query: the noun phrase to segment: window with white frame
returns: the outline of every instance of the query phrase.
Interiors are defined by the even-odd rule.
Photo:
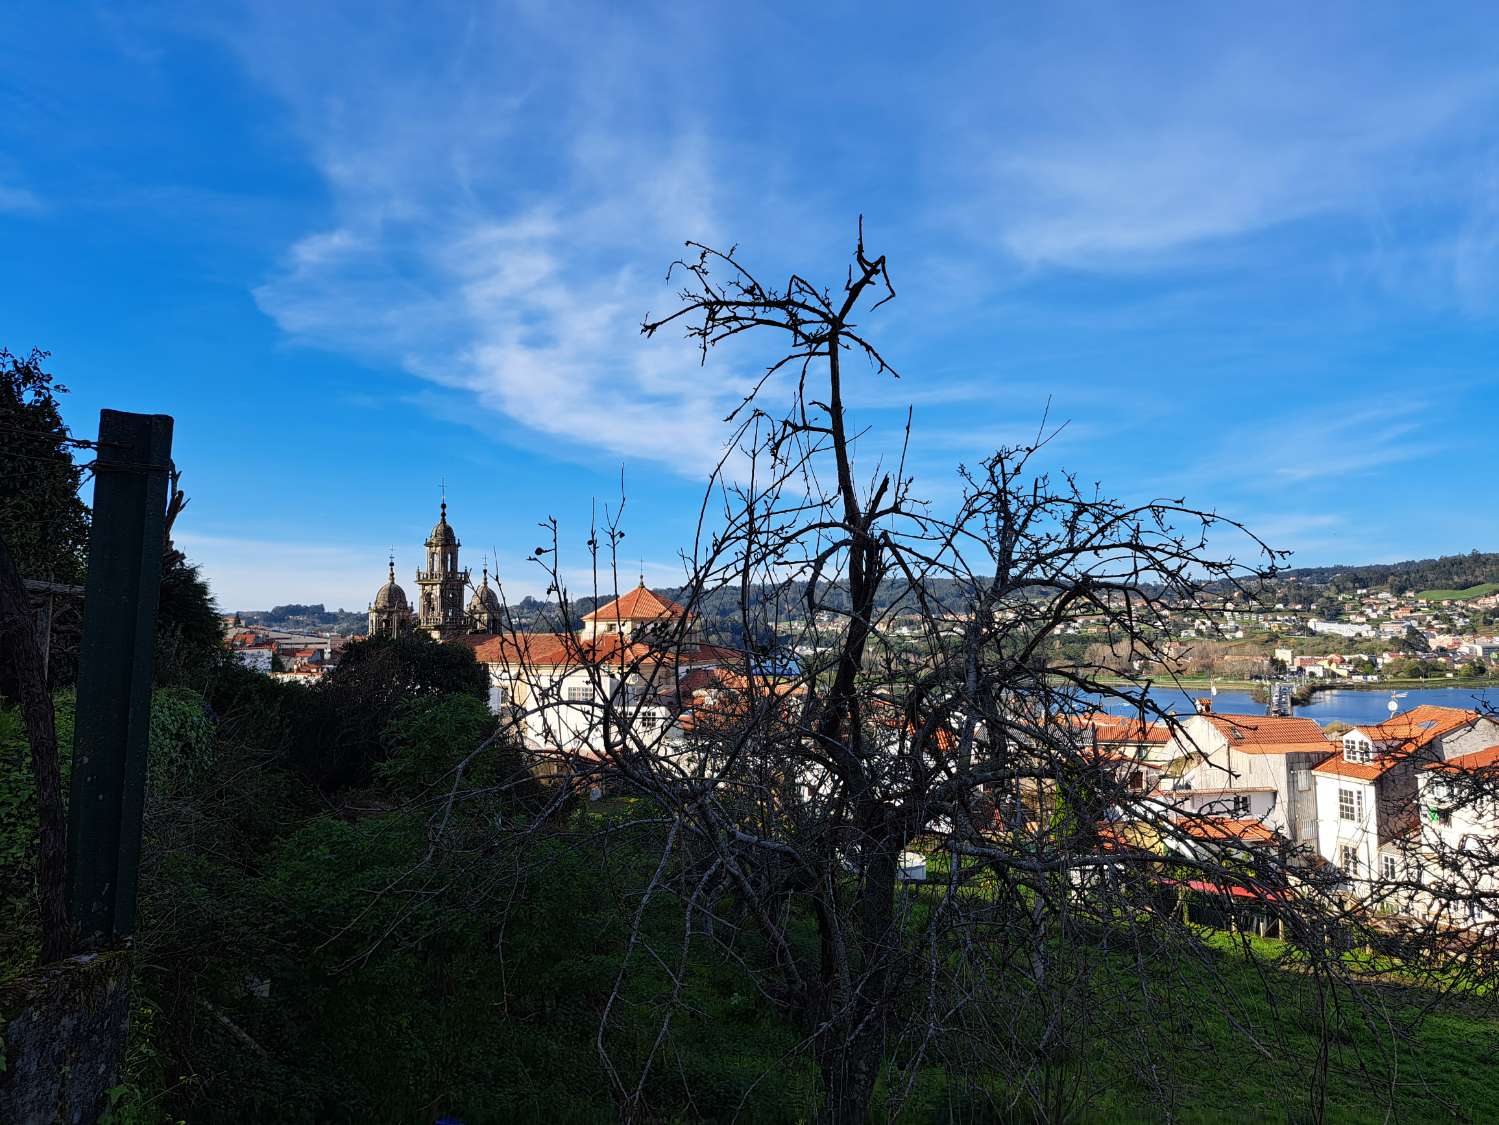
[[[1343,740],[1343,753],[1344,759],[1351,762],[1367,764],[1373,760],[1373,752],[1369,744],[1356,737],[1348,737]]]
[[[511,701],[511,696],[510,687],[501,685],[496,687],[496,700],[499,705],[508,705]]]
[[[1386,854],[1381,857],[1381,869],[1384,880],[1388,882],[1395,882],[1398,878],[1398,864],[1397,857]]]
[[[593,693],[590,686],[586,685],[570,685],[566,687],[565,697],[568,702],[578,703],[587,702],[592,699]]]
[[[1352,875],[1358,875],[1360,865],[1357,847],[1344,844],[1341,848],[1341,866],[1345,873]]]
[[[1236,795],[1231,798],[1231,806],[1230,815],[1234,817],[1241,817],[1250,815],[1251,805],[1251,800],[1249,796],[1245,795]]]
[[[1338,794],[1339,820],[1354,822],[1362,822],[1364,814],[1364,798],[1361,790],[1350,788],[1340,788]]]

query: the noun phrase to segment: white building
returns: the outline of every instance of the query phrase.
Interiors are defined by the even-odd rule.
[[[1292,842],[1315,845],[1317,825],[1311,770],[1334,751],[1318,724],[1310,719],[1212,713],[1210,699],[1198,700],[1199,713],[1182,718],[1166,752],[1172,759],[1159,784],[1160,794],[1170,796],[1183,812],[1243,822],[1256,822]]]
[[[1418,775],[1418,808],[1422,893],[1417,900],[1422,910],[1456,926],[1488,923],[1499,917],[1499,816],[1499,801],[1492,796],[1494,781],[1490,778],[1499,763],[1499,743],[1425,767]]]
[[[578,633],[527,633],[471,634],[450,641],[471,648],[490,678],[490,708],[516,722],[527,747],[595,755],[603,749],[605,740],[655,743],[683,705],[684,686],[694,671],[735,662],[738,653],[697,641],[695,627],[682,607],[649,591],[643,584],[586,616]]]
[[[1308,622],[1308,627],[1313,633],[1339,636],[1347,638],[1366,637],[1375,635],[1376,629],[1367,623],[1351,623],[1314,620]]]
[[[274,656],[274,648],[268,644],[262,645],[250,645],[234,649],[234,656],[242,664],[250,669],[264,673],[270,673],[272,669]]]
[[[1422,705],[1379,724],[1351,729],[1340,738],[1339,752],[1315,768],[1319,854],[1343,870],[1356,892],[1367,894],[1379,884],[1409,877],[1408,855],[1417,821],[1417,788],[1422,766],[1462,756],[1499,740],[1499,725],[1473,711]]]

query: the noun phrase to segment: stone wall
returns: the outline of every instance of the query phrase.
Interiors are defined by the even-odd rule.
[[[32,971],[0,985],[0,1022],[4,1067],[0,1072],[0,1121],[8,1125],[94,1125],[104,1110],[109,1089],[116,1084],[124,1057],[129,1010],[130,956],[124,951],[79,956]]]

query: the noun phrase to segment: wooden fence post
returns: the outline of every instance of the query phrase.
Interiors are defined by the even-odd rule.
[[[173,420],[168,416],[101,410],[78,684],[68,837],[68,891],[71,919],[80,947],[95,948],[116,942],[133,932],[142,826],[155,626],[159,597]]]

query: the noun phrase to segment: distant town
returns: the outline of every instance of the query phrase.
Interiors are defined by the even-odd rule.
[[[1190,681],[1215,682],[1225,687],[1275,680],[1289,681],[1300,688],[1406,686],[1450,681],[1475,684],[1494,681],[1499,673],[1499,582],[1484,582],[1458,589],[1333,588],[1332,579],[1358,572],[1351,568],[1331,568],[1308,580],[1291,571],[1251,594],[1229,594],[1222,612],[1206,617],[1198,610],[1166,613],[1154,627],[1168,662],[1163,667],[1135,669]],[[339,650],[352,639],[369,634],[378,591],[367,611],[329,611],[321,604],[292,604],[224,615],[226,642],[245,665],[281,679],[311,683],[336,662]],[[1080,615],[1060,627],[1058,642],[1073,659],[1116,668],[1119,656],[1101,615]],[[833,631],[841,624],[838,614],[825,611],[808,631],[791,603],[784,618],[797,634],[796,657],[815,657],[821,630]],[[917,638],[930,624],[895,604],[880,630],[892,646]],[[443,611],[445,625],[434,636],[487,631],[475,617],[475,607],[457,602]],[[507,610],[518,620],[538,620],[549,607],[528,598]],[[605,599],[584,599],[569,606],[579,618]],[[703,624],[706,639],[727,642],[733,638],[716,635],[710,619]],[[479,591],[465,570],[461,591]],[[966,615],[948,614],[952,628],[960,627]],[[666,598],[680,593],[666,587],[656,592]],[[387,586],[395,581],[393,564]]]

